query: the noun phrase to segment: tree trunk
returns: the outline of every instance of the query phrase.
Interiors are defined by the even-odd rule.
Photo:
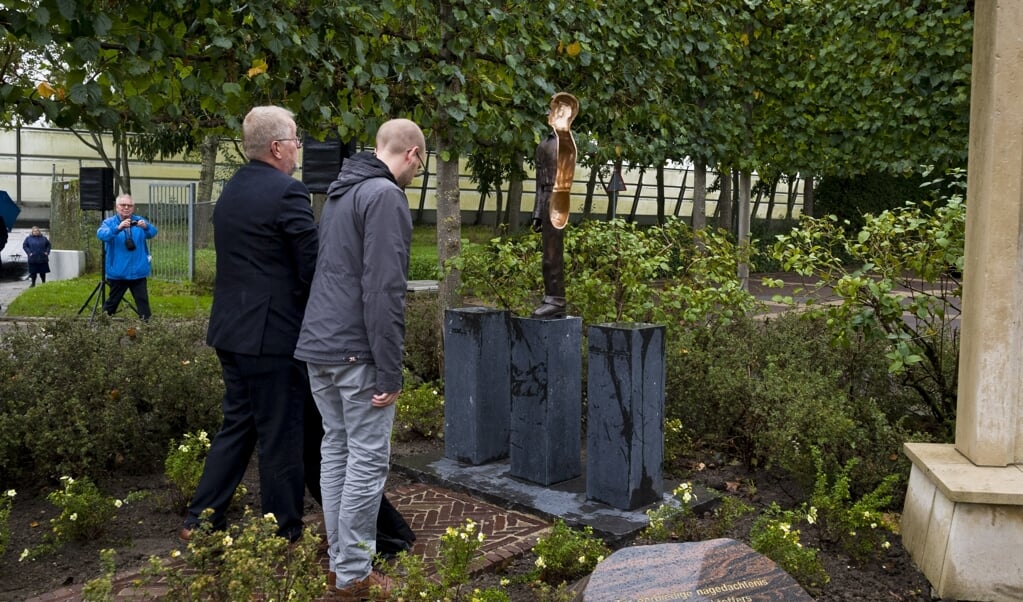
[[[444,159],[451,146],[449,141],[438,135],[436,156],[437,176],[436,200],[438,260],[443,271],[446,261],[457,256],[460,252],[461,228],[459,177],[459,167],[457,155],[452,152],[450,161]],[[460,275],[457,269],[444,273],[439,285],[439,307],[441,311],[441,318],[445,309],[461,307],[461,298],[459,293],[460,283]]]
[[[592,205],[595,191],[599,168],[598,166],[594,166],[591,170],[587,183],[586,192],[582,214],[582,218],[584,221],[590,219],[592,211]]]
[[[693,205],[691,221],[691,225],[694,230],[703,230],[706,226],[706,164],[701,160],[697,160],[694,166],[694,178]]]
[[[730,169],[726,169],[721,171],[719,175],[720,183],[719,198],[717,206],[717,227],[724,229],[729,232],[733,232],[732,225],[732,178]]]
[[[802,213],[808,216],[814,216],[814,177],[811,175],[806,175],[804,183],[804,195]]]
[[[637,180],[635,192],[631,209],[627,221],[630,223],[634,223],[638,209],[638,205],[640,200],[643,184],[643,180],[645,173],[645,169],[641,169]]]
[[[506,222],[510,233],[516,233],[520,231],[521,227],[521,212],[523,189],[523,181],[520,170],[513,168],[509,183],[509,188],[507,198]],[[516,162],[521,166],[521,157],[517,157]]]
[[[745,171],[739,175],[739,184],[738,189],[739,195],[738,210],[737,238],[740,250],[744,251],[744,256],[748,256],[748,249],[750,244],[751,206],[750,194],[751,190],[751,172]],[[738,277],[742,290],[749,291],[749,262],[743,259],[738,266]]]
[[[798,187],[799,173],[788,178],[787,187],[786,215],[785,217],[786,221],[791,221],[793,217],[796,193]]]
[[[200,148],[201,168],[197,191],[195,214],[195,247],[200,248],[208,247],[212,242],[212,213],[213,205],[212,200],[213,187],[218,154],[219,140],[218,136],[207,136],[203,141]]]
[[[664,164],[659,164],[656,169],[655,177],[656,179],[656,200],[657,222],[660,225],[664,225],[666,216],[665,213],[665,206],[666,202],[665,197],[664,170]]]
[[[680,188],[673,214],[674,217],[678,218],[683,204],[689,172],[688,167],[684,167]]]

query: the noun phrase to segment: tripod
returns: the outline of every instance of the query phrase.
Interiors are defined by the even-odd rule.
[[[81,315],[86,308],[92,303],[92,309],[90,315],[90,324],[94,318],[99,308],[105,304],[107,298],[106,289],[108,285],[105,275],[106,243],[102,243],[101,248],[101,275],[100,280],[87,299],[78,311],[78,315]],[[122,297],[122,302],[126,304],[140,317],[138,310],[133,303],[129,301],[126,297]]]

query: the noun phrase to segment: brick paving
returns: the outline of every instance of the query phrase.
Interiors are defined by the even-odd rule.
[[[522,512],[506,509],[439,486],[420,483],[393,486],[385,492],[388,498],[410,525],[417,538],[410,553],[423,557],[428,573],[438,557],[440,538],[448,528],[461,526],[470,518],[478,525],[485,537],[479,560],[472,567],[474,573],[495,569],[530,550],[540,536],[550,529],[550,522]],[[118,600],[141,599],[152,600],[160,598],[165,588],[158,583],[141,590],[137,589],[132,581],[140,576],[140,570],[115,575],[114,594]],[[58,590],[29,600],[28,602],[61,602],[81,599],[81,585]],[[324,551],[320,563],[327,570],[327,557]],[[319,521],[321,516],[306,517],[309,523]]]

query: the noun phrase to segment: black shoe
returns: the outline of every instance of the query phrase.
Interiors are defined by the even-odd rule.
[[[563,318],[566,314],[566,303],[564,297],[545,296],[541,305],[534,310],[531,317],[535,318],[546,319]]]

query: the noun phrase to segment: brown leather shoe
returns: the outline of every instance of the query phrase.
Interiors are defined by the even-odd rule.
[[[187,544],[191,539],[194,533],[195,529],[187,527],[182,527],[178,534],[178,538],[181,543]]]
[[[337,599],[351,602],[365,600],[385,600],[389,598],[395,587],[393,580],[389,577],[373,569],[367,577],[359,581],[354,582],[343,588],[336,589]]]

